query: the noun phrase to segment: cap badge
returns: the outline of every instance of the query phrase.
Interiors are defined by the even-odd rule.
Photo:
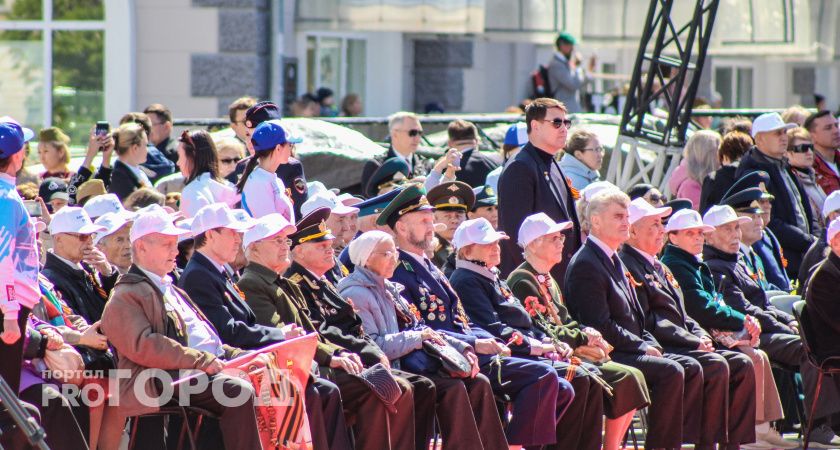
[[[447,190],[449,190],[453,192],[455,192],[459,190],[459,188],[457,185],[453,184],[448,187],[447,186]]]
[[[460,198],[453,196],[448,199],[450,204],[454,204],[457,205],[462,203]]]

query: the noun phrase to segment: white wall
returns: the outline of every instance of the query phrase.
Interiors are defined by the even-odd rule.
[[[199,98],[191,96],[190,63],[192,53],[216,53],[218,49],[218,10],[214,8],[193,7],[190,0],[141,0],[135,2],[136,58],[136,100],[135,109],[141,110],[149,104],[158,102],[167,105],[176,117],[215,117],[217,110],[217,100],[213,98]]]

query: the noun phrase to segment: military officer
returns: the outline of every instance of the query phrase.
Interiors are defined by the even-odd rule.
[[[408,178],[410,173],[410,169],[407,162],[403,159],[399,157],[393,157],[384,161],[380,167],[376,169],[371,176],[367,186],[364,186],[364,193],[367,198],[371,198],[391,191],[398,186],[404,183]]]
[[[555,443],[556,437],[554,432],[557,421],[571,402],[574,394],[570,384],[566,380],[558,378],[552,367],[542,362],[510,357],[510,349],[487,332],[470,324],[458,297],[441,271],[424,254],[434,235],[434,220],[433,209],[420,185],[412,184],[404,188],[378,217],[377,224],[389,226],[394,232],[399,249],[399,264],[391,280],[404,286],[403,296],[416,306],[429,327],[469,343],[475,350],[481,370],[491,381],[495,394],[509,396],[513,404],[513,416],[506,429],[507,440],[511,445],[537,446]]]
[[[454,268],[455,261],[453,248],[451,242],[455,231],[460,224],[467,219],[467,212],[471,210],[475,203],[475,195],[471,187],[465,183],[458,181],[442,182],[430,190],[426,196],[427,200],[434,208],[434,218],[436,222],[445,224],[446,228],[436,233],[437,243],[434,248],[434,256],[432,260],[436,266],[442,270],[448,276]]]
[[[494,229],[498,229],[498,200],[494,189],[488,185],[473,188],[476,200],[468,215],[469,220],[481,217],[485,218],[490,222]]]

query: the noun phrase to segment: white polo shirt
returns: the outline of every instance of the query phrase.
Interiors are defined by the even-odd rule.
[[[242,206],[252,217],[256,219],[272,213],[279,213],[292,223],[296,223],[292,201],[287,194],[284,184],[275,174],[257,166],[249,176],[244,187],[241,198]]]

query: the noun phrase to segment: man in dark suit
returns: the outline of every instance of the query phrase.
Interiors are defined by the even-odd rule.
[[[253,154],[253,150],[250,140],[250,136],[258,125],[264,121],[282,118],[279,107],[271,102],[258,102],[246,111],[243,124],[246,137],[245,143],[249,153],[251,155],[239,161],[234,171],[227,176],[227,180],[235,184],[244,171],[246,165]],[[295,217],[301,217],[300,207],[308,198],[307,184],[303,166],[301,162],[292,156],[286,163],[280,164],[275,172],[277,176],[283,183],[286,189],[286,193],[292,201],[295,212]]]
[[[433,208],[425,197],[423,188],[414,183],[402,190],[379,215],[377,225],[388,225],[394,232],[399,251],[399,264],[391,280],[404,286],[403,296],[417,308],[420,315],[429,327],[468,343],[474,350],[474,355],[469,357],[491,381],[494,392],[498,395],[511,397],[513,416],[505,431],[511,445],[538,446],[554,443],[557,420],[572,401],[574,392],[567,380],[559,380],[551,366],[538,361],[530,361],[510,356],[510,349],[486,331],[470,323],[458,297],[443,274],[423,253],[430,246],[434,233]],[[496,358],[497,354],[505,358]]]
[[[755,377],[753,365],[749,357],[737,352],[721,349],[715,349],[708,333],[686,314],[681,291],[669,269],[656,258],[664,244],[665,230],[661,219],[672,212],[670,207],[655,208],[641,197],[632,201],[629,208],[630,220],[630,237],[618,254],[635,281],[635,291],[640,304],[645,313],[646,327],[663,346],[667,352],[680,354],[697,360],[703,368],[704,391],[701,414],[689,413],[701,421],[700,443],[694,448],[713,448],[715,444],[737,449],[740,444],[755,442]],[[721,414],[725,409],[729,414]]]
[[[499,166],[498,162],[488,155],[478,150],[479,138],[476,126],[471,122],[459,119],[449,123],[447,128],[448,138],[448,147],[457,149],[461,153],[460,170],[456,172],[456,180],[467,184],[472,188],[483,186],[486,180],[487,174]]]
[[[768,113],[760,116],[754,121],[752,132],[756,145],[745,154],[740,163],[736,175],[739,178],[747,173],[758,170],[768,172],[770,181],[766,190],[776,198],[772,202],[772,210],[768,227],[776,235],[789,262],[786,269],[790,277],[796,277],[799,267],[805,253],[816,238],[819,228],[810,206],[807,194],[788,163],[783,157],[786,150],[788,141],[786,130],[796,125],[785,124],[777,113]]]
[[[581,245],[580,225],[575,210],[576,191],[571,188],[555,157],[565,147],[567,133],[572,121],[566,118],[566,107],[556,100],[548,98],[538,98],[527,107],[526,113],[529,141],[503,171],[498,186],[499,228],[511,237],[502,243],[502,262],[499,268],[504,278],[523,262],[521,251],[517,246],[518,230],[524,219],[536,211],[544,212],[556,222],[572,221],[575,226],[567,230],[562,262],[552,268],[551,275],[562,285],[568,262]]]
[[[589,204],[587,217],[591,230],[587,241],[573,257],[567,271],[563,292],[572,315],[582,324],[598,330],[615,348],[610,355],[614,361],[635,367],[642,372],[651,391],[650,421],[645,442],[646,448],[679,448],[683,442],[699,442],[699,421],[686,408],[702,404],[703,390],[703,372],[699,363],[691,357],[666,352],[645,326],[645,314],[633,287],[637,282],[629,273],[618,257],[617,250],[629,237],[628,196],[619,190],[597,194]]]
[[[431,170],[434,161],[430,159],[425,159],[418,156],[416,152],[422,140],[423,128],[416,114],[408,112],[397,112],[389,117],[389,129],[391,145],[386,153],[366,162],[363,168],[360,182],[363,192],[370,183],[371,176],[381,166],[384,161],[394,157],[402,158],[409,166],[409,178],[427,175]]]

